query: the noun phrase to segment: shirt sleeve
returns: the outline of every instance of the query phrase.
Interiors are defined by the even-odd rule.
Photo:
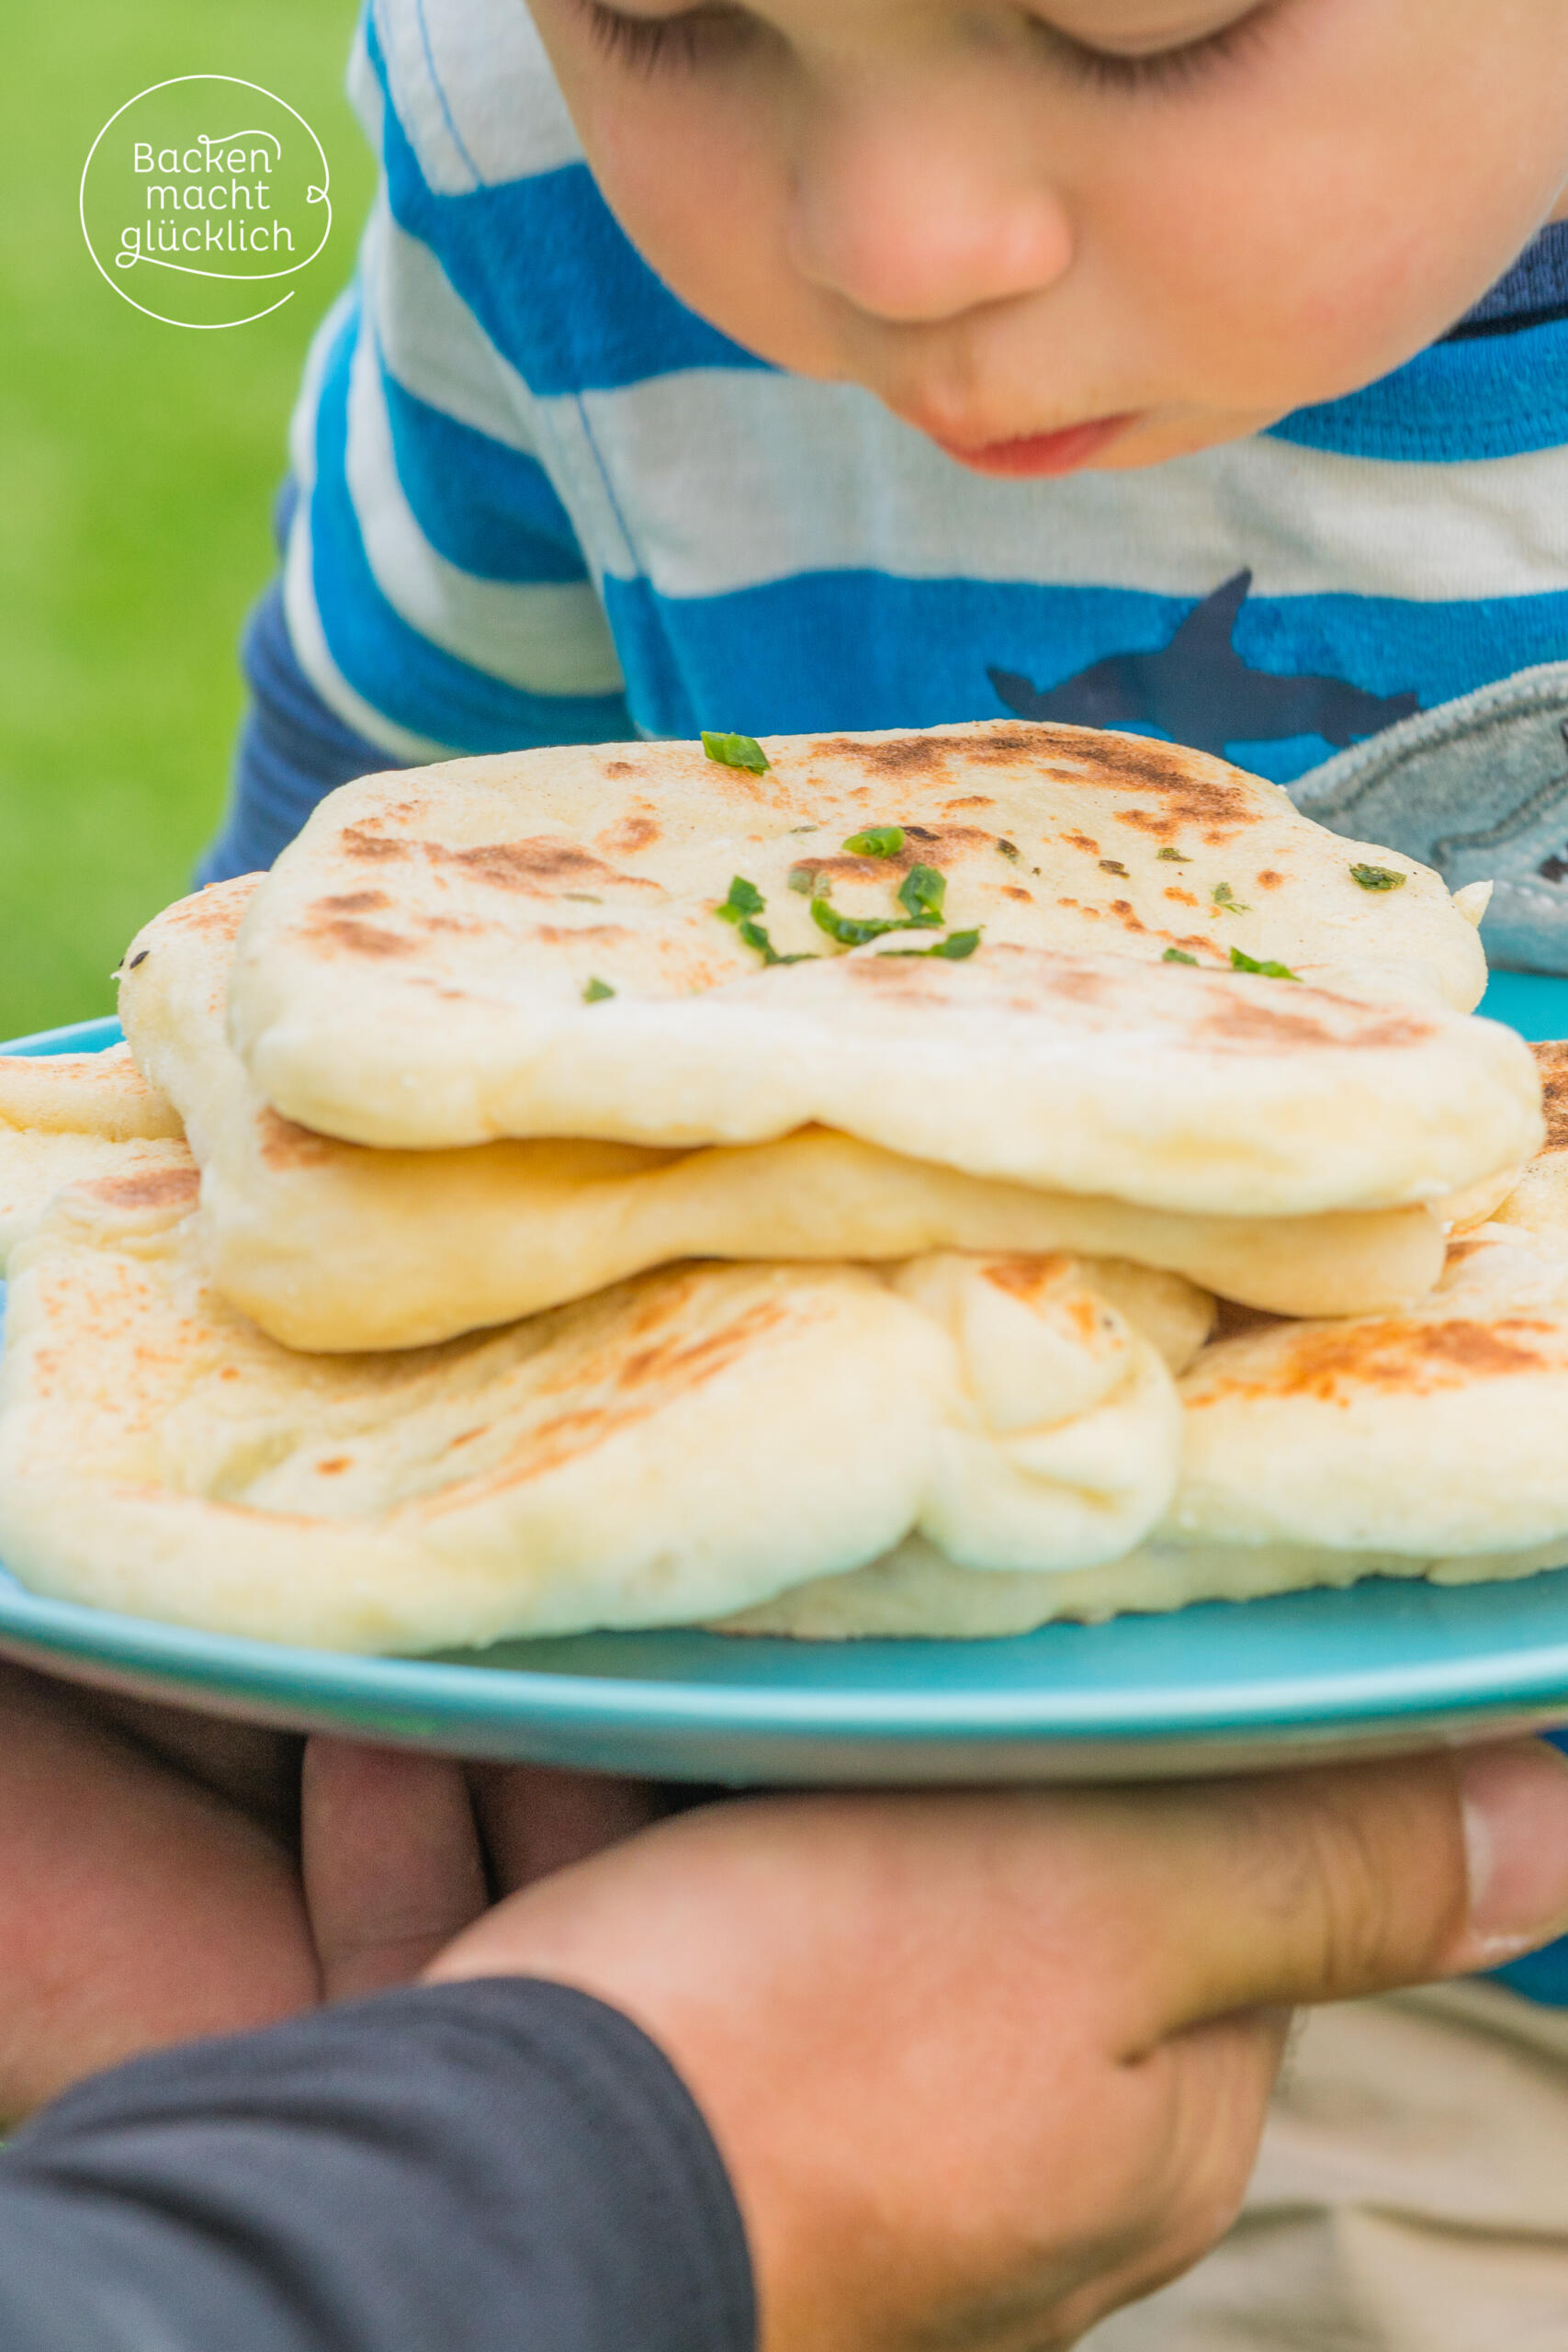
[[[744,2231],[722,2163],[696,2106],[660,2051],[622,2014],[568,1986],[498,1978],[423,1988],[316,2012],[269,2031],[163,2052],[76,2086],[0,2153],[0,2343],[13,2352],[753,2352],[756,2319]]]

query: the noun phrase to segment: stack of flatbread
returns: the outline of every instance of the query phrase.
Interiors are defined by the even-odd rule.
[[[892,734],[557,749],[365,779],[331,796],[275,869],[179,901],[133,942],[121,974],[126,1050],[0,1066],[0,1240],[12,1277],[0,1381],[0,1557],[34,1588],[173,1621],[339,1648],[422,1650],[593,1627],[702,1623],[799,1635],[983,1633],[1388,1573],[1486,1577],[1568,1561],[1568,1138],[1543,1126],[1541,1067],[1514,1034],[1472,1013],[1484,983],[1476,901],[1404,857],[1323,831],[1273,786],[1201,755],[1135,737],[1004,724]]]

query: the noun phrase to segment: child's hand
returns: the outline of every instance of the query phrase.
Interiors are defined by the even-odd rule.
[[[1568,1910],[1568,1770],[1548,1749],[1526,1744],[1476,1754],[1463,1769],[1469,1816],[1461,1823],[1459,1769],[1447,1759],[1149,1789],[752,1798],[685,1814],[501,1905],[458,1940],[431,1976],[524,1973],[570,1982],[622,2008],[660,2041],[703,2108],[729,2166],[758,2265],[764,2352],[909,2352],[940,2345],[991,2352],[1067,2345],[1113,2306],[1149,2291],[1204,2252],[1234,2216],[1253,2157],[1291,2003],[1349,1997],[1483,1964],[1545,1936]]]

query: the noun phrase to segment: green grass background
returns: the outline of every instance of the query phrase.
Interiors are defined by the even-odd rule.
[[[8,17],[5,129],[0,155],[0,1038],[112,1010],[109,974],[135,927],[182,889],[221,808],[242,695],[234,649],[245,610],[272,571],[268,509],[283,464],[287,423],[309,334],[347,277],[372,184],[371,160],[342,92],[354,0],[35,0]],[[273,317],[223,333],[194,333],[146,319],[110,291],[85,250],[76,212],[81,167],[98,129],[127,98],[166,76],[209,72],[256,81],[298,108],[315,129],[330,160],[333,235],[291,302]]]

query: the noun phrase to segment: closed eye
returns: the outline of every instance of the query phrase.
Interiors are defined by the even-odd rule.
[[[603,5],[603,0],[577,0],[592,36],[604,54],[645,74],[666,68],[689,69],[707,61],[718,50],[733,46],[752,29],[754,22],[740,8],[707,4],[669,17],[649,17],[625,14]]]
[[[1035,20],[1053,57],[1080,84],[1111,92],[1168,89],[1191,84],[1235,60],[1266,39],[1278,11],[1279,0],[1264,0],[1244,15],[1199,38],[1170,48],[1138,54],[1108,51],[1092,45],[1042,19]]]

